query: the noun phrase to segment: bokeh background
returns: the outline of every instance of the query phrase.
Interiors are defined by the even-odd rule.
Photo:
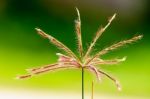
[[[115,86],[111,81],[104,77],[102,82],[97,82],[94,76],[87,71],[85,77],[85,84],[86,96],[90,95],[91,89],[91,83],[93,79],[95,82],[94,87],[94,91],[95,95],[102,96],[114,96],[107,99],[111,99],[114,97],[121,97],[115,99],[125,99],[122,97],[129,97],[126,99],[135,99],[132,97],[137,97],[140,99],[145,99],[150,98],[150,43],[150,25],[149,21],[150,13],[150,4],[149,0],[81,0],[21,0],[0,0],[0,98],[4,97],[3,91],[8,92],[7,97],[11,93],[16,91],[21,92],[21,90],[26,90],[22,96],[22,99],[26,96],[30,96],[30,94],[25,94],[25,92],[33,92],[40,91],[44,92],[47,91],[50,95],[52,91],[56,95],[60,95],[65,94],[67,99],[68,93],[73,93],[77,94],[80,99],[81,91],[81,70],[65,70],[48,73],[44,75],[40,75],[26,80],[19,80],[13,79],[18,75],[26,73],[25,69],[52,63],[57,61],[57,57],[54,53],[62,52],[46,40],[37,35],[34,28],[38,27],[60,40],[70,48],[76,53],[77,46],[76,41],[74,25],[74,21],[77,17],[75,7],[78,7],[80,11],[82,23],[82,31],[84,50],[85,52],[97,29],[102,25],[104,26],[107,22],[108,17],[113,15],[114,13],[118,13],[116,18],[108,29],[104,33],[98,41],[95,47],[95,52],[104,48],[121,40],[127,39],[139,34],[143,34],[144,38],[136,43],[126,46],[103,56],[104,59],[117,58],[122,58],[123,56],[127,56],[127,60],[119,65],[106,66],[101,66],[102,69],[119,79],[122,85],[123,89],[121,92],[118,92]],[[32,94],[37,96],[38,94]]]

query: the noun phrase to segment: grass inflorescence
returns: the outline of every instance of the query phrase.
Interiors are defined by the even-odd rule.
[[[121,41],[117,43],[103,49],[97,52],[96,54],[92,55],[91,54],[94,50],[94,46],[102,34],[109,26],[115,18],[116,16],[116,14],[109,18],[108,22],[104,27],[100,27],[96,33],[96,34],[87,50],[88,51],[83,52],[84,49],[83,48],[81,30],[81,22],[79,10],[76,8],[77,13],[78,17],[75,21],[75,27],[77,38],[78,50],[77,48],[78,52],[79,55],[77,55],[69,48],[64,44],[52,36],[46,33],[40,29],[39,28],[35,28],[38,34],[47,39],[54,45],[65,52],[65,54],[60,53],[56,53],[57,57],[58,55],[58,60],[57,62],[53,64],[49,64],[44,66],[30,69],[27,69],[28,73],[27,75],[18,76],[17,78],[22,79],[31,77],[35,75],[47,72],[52,71],[59,69],[70,69],[68,68],[81,69],[82,71],[82,99],[84,99],[84,70],[88,70],[96,75],[97,79],[100,80],[102,76],[103,75],[104,75],[114,82],[118,89],[119,90],[121,90],[121,87],[118,80],[117,80],[107,73],[102,70],[97,68],[97,66],[106,65],[117,64],[126,60],[126,57],[124,57],[120,59],[115,59],[105,60],[101,58],[101,56],[112,51],[117,49],[127,44],[131,44],[131,43],[141,39],[143,36],[141,35],[135,36],[127,40]]]

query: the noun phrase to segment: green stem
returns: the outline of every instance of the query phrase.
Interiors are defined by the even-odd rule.
[[[84,68],[82,68],[82,99],[84,99]]]
[[[92,90],[91,99],[93,99],[94,93],[94,81],[92,81]]]

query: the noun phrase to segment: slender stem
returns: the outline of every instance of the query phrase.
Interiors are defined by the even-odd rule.
[[[84,68],[82,68],[82,99],[84,99]]]
[[[94,81],[92,81],[92,90],[91,99],[93,99],[94,93]]]

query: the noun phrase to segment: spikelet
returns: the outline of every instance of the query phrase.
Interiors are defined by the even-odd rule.
[[[28,69],[25,70],[28,71],[30,73],[36,71],[47,68],[53,67],[58,65],[58,63],[54,63],[56,64],[51,64],[40,67]]]
[[[117,80],[108,74],[100,70],[98,70],[99,73],[104,75],[114,82],[117,87],[118,90],[121,91],[121,86],[118,80]]]
[[[71,66],[67,65],[63,66],[65,65],[58,66],[60,65],[56,66],[52,68],[46,68],[42,69],[32,72],[32,74],[36,75],[34,74],[38,74],[45,73],[50,71],[59,70],[57,69],[62,69],[75,68],[75,66]]]
[[[25,75],[17,76],[16,79],[26,79],[32,77],[32,75],[30,74]]]
[[[106,48],[98,53],[98,57],[99,56],[103,55],[109,52],[110,51],[112,51],[119,48],[120,47],[125,46],[123,45],[129,44],[136,41],[141,39],[143,36],[144,35],[140,35],[136,36],[128,40],[121,41],[115,44],[111,45],[111,46]]]
[[[87,68],[96,75],[97,78],[100,82],[101,80],[101,75],[100,75],[98,70],[95,66],[91,65],[86,67]]]
[[[81,58],[83,56],[83,52],[82,41],[81,28],[81,23],[80,14],[78,8],[76,8],[77,13],[78,17],[79,18],[75,20],[75,27],[78,43],[77,41],[78,45],[78,52],[80,55]]]
[[[111,45],[111,46],[106,48],[99,52],[95,55],[89,60],[88,61],[86,64],[90,63],[90,62],[96,58],[100,57],[100,56],[105,54],[109,52],[119,48],[120,47],[125,46],[123,45],[129,44],[136,41],[141,39],[143,36],[144,35],[138,35],[140,36],[136,36],[128,40],[121,41],[115,44]]]
[[[100,28],[96,33],[95,37],[94,38],[87,51],[84,57],[85,60],[91,52],[93,47],[94,47],[95,44],[98,39],[107,28],[115,18],[116,16],[116,14],[114,14],[108,21],[107,25],[103,28],[101,26]]]
[[[44,37],[45,38],[49,39],[52,44],[53,44],[64,51],[70,56],[76,59],[78,59],[74,53],[66,46],[55,38],[50,35],[46,34],[45,32],[38,28],[34,28],[37,30],[38,34]]]
[[[110,65],[117,64],[126,60],[126,57],[124,57],[120,59],[105,60],[101,60],[94,62],[91,63],[94,65]]]
[[[24,79],[32,77],[34,75],[45,73],[50,71],[54,71],[59,69],[63,69],[74,68],[78,68],[76,67],[72,65],[73,66],[69,65],[71,66],[67,65],[56,65],[52,67],[42,68],[38,69],[35,71],[30,71],[30,74],[18,76],[15,78],[20,79]]]

